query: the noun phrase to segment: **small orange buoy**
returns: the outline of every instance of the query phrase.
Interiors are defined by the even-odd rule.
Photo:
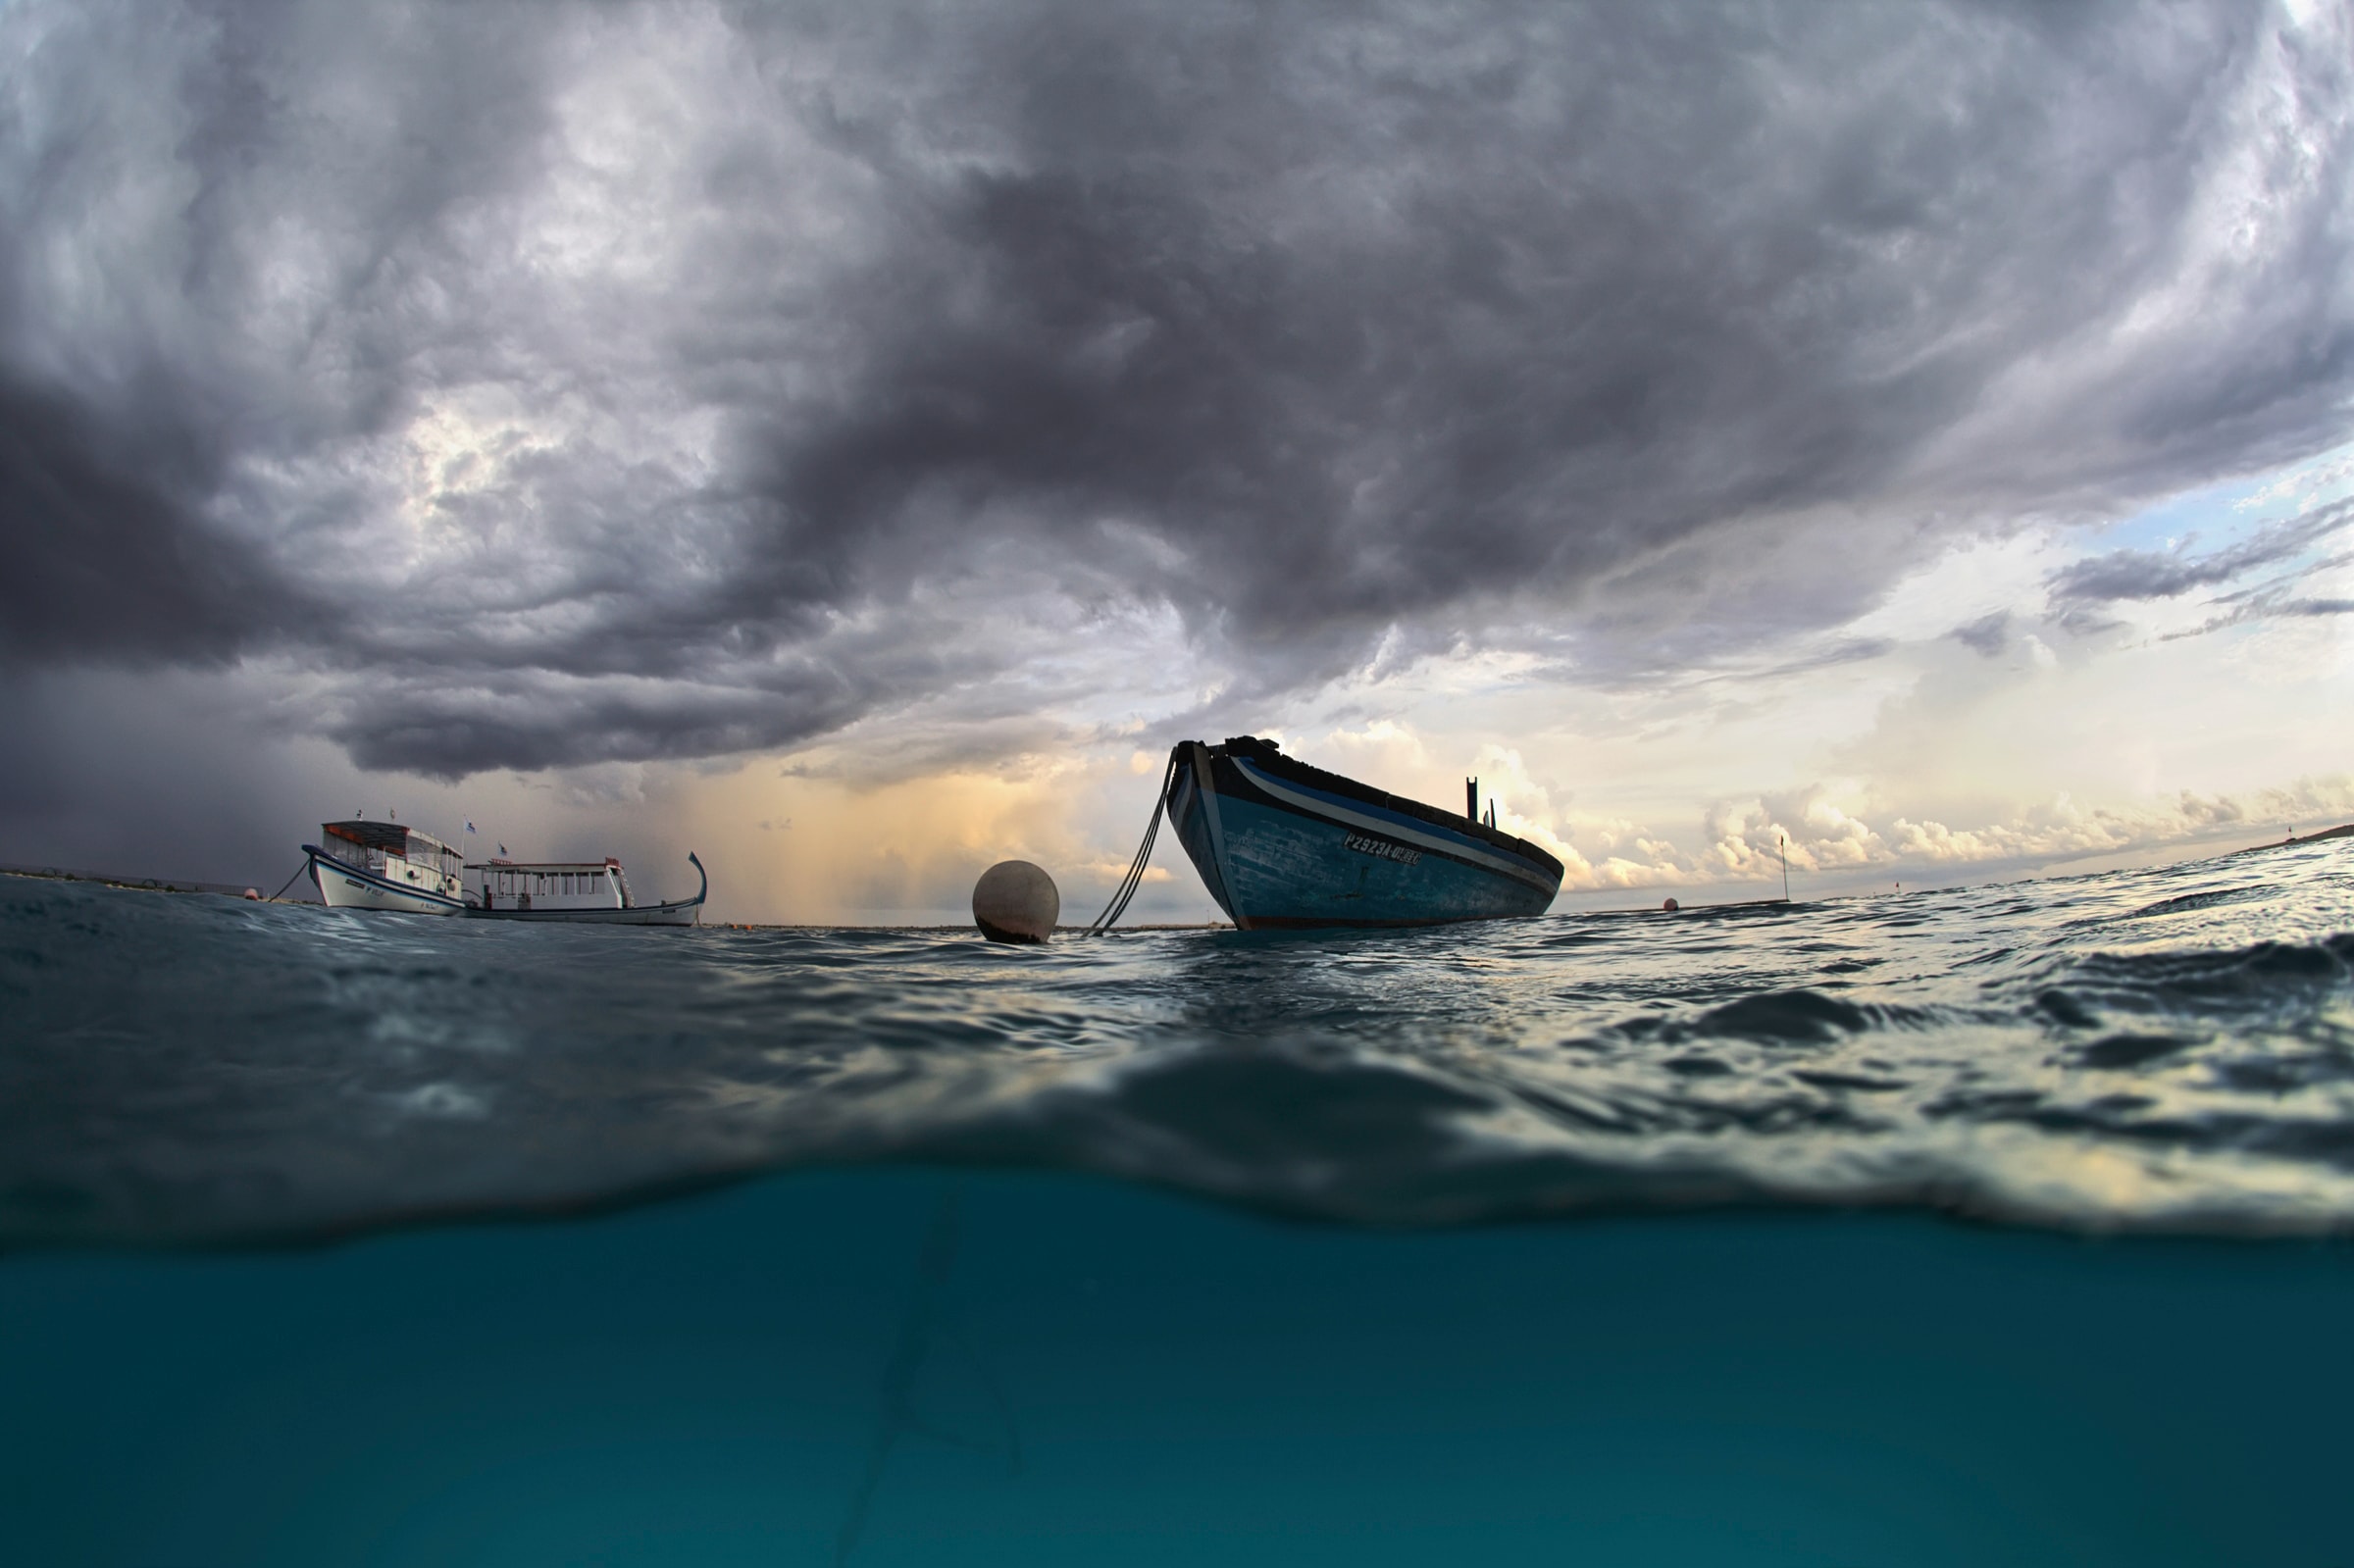
[[[1662,908],[1663,912],[1677,912],[1681,906],[1674,897],[1670,896],[1664,900]]]

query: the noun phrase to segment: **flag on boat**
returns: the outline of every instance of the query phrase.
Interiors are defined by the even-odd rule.
[[[503,843],[498,844],[498,852],[501,856],[505,856],[508,852],[507,848]]]
[[[465,824],[465,832],[468,834],[475,834],[477,830],[475,825],[469,819]]]

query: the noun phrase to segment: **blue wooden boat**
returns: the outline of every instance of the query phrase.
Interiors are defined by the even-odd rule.
[[[1552,903],[1563,877],[1563,865],[1539,846],[1476,820],[1476,811],[1458,816],[1299,762],[1263,738],[1235,736],[1217,746],[1187,740],[1173,748],[1163,798],[1169,821],[1215,901],[1241,930],[1327,927],[1402,927],[1540,914]]]

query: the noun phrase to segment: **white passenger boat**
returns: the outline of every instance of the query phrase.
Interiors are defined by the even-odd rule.
[[[500,858],[466,865],[465,913],[470,917],[540,922],[649,926],[688,926],[696,924],[708,890],[708,879],[699,859],[691,851],[688,857],[702,881],[697,893],[690,898],[650,904],[636,903],[620,861],[609,857],[600,862],[525,863]]]
[[[322,824],[323,845],[303,844],[311,877],[328,906],[440,915],[457,915],[465,910],[459,852],[432,835],[393,822],[352,820]]]

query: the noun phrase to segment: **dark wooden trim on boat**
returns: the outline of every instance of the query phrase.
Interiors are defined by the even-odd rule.
[[[1565,867],[1550,853],[1534,843],[1472,819],[1398,795],[1291,758],[1270,742],[1254,736],[1230,737],[1219,746],[1206,748],[1210,758],[1240,758],[1283,780],[1366,805],[1383,808],[1530,861],[1558,879],[1565,875]]]

